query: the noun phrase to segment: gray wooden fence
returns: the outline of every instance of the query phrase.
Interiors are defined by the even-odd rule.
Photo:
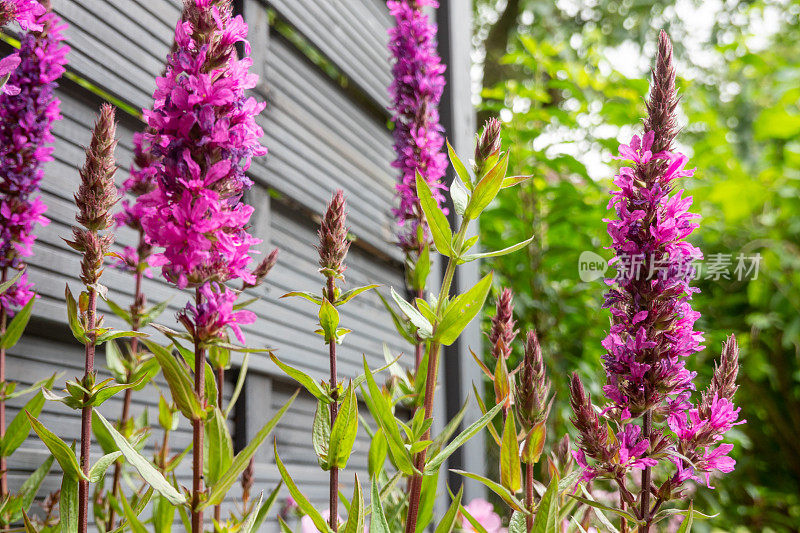
[[[244,329],[250,345],[275,347],[284,360],[322,378],[328,361],[319,338],[313,332],[316,318],[310,305],[278,298],[290,290],[319,290],[321,279],[316,271],[315,244],[318,219],[335,187],[346,190],[352,229],[357,238],[348,259],[347,283],[351,286],[380,282],[383,291],[404,286],[401,256],[393,245],[392,203],[395,178],[386,88],[390,81],[386,29],[393,23],[383,0],[240,0],[235,4],[249,24],[255,71],[262,77],[255,94],[269,104],[260,117],[270,155],[254,162],[251,171],[255,184],[246,200],[256,208],[252,232],[264,241],[261,249],[281,248],[280,260],[265,285],[251,292],[260,299],[252,308],[259,316],[257,323]],[[53,0],[54,8],[68,24],[69,71],[92,86],[65,80],[59,90],[64,118],[55,125],[55,161],[47,166],[42,192],[52,224],[40,231],[29,271],[40,295],[27,336],[9,353],[8,376],[25,386],[59,370],[68,378],[81,374],[83,353],[66,327],[63,299],[65,281],[77,292],[78,256],[63,243],[76,214],[72,199],[94,115],[105,93],[136,108],[149,107],[156,77],[161,71],[180,12],[179,0]],[[441,112],[450,140],[466,158],[475,126],[469,97],[470,0],[444,0],[438,15],[441,28],[441,51],[448,66],[448,87]],[[341,350],[340,373],[354,377],[364,353],[373,368],[381,363],[383,342],[394,352],[410,353],[374,294],[345,306],[342,323],[353,330]],[[328,490],[311,446],[310,429],[315,406],[310,396],[300,396],[274,433],[280,453],[303,490],[323,508]],[[232,425],[237,443],[245,442],[292,394],[296,386],[263,356],[252,358],[243,396]],[[475,374],[464,342],[447,350],[437,411],[438,420],[461,407]],[[12,489],[45,458],[42,444],[30,438],[9,461]],[[118,183],[126,179],[132,154],[131,136],[143,126],[137,118],[119,111]],[[47,403],[41,420],[67,441],[79,438],[79,419],[60,404]],[[162,320],[169,323],[188,298],[156,277],[143,282],[150,301],[173,298]],[[103,277],[113,300],[128,306],[134,289],[131,276],[108,267]],[[257,454],[257,490],[270,490],[280,480],[272,458],[272,445],[266,445]],[[365,475],[368,441],[362,431],[343,482],[345,492],[355,471]],[[480,471],[485,455],[477,438],[450,464]],[[157,394],[134,394],[134,415],[147,410],[156,418]],[[191,430],[184,421],[172,439],[172,449],[181,450],[191,442]],[[111,399],[100,410],[109,418],[118,417],[121,402]],[[477,279],[476,266],[457,279],[461,290]],[[481,343],[476,322],[465,336],[474,349]],[[303,47],[274,28],[289,28],[305,40]],[[135,235],[121,229],[117,246],[133,244]],[[56,490],[59,482],[55,471],[42,490]],[[324,59],[323,67],[307,58],[308,48]],[[10,403],[9,418],[15,415],[22,403],[18,399]],[[108,320],[119,326],[112,314],[105,309]],[[479,417],[472,408],[467,420]],[[185,468],[179,476],[187,484]]]

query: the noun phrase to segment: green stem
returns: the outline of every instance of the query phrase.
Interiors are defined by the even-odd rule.
[[[423,477],[426,459],[426,449],[416,455],[414,462],[415,469],[419,472],[414,474],[411,481],[408,512],[405,529],[405,533],[415,533],[418,517]],[[462,248],[465,240],[468,227],[468,220],[462,220],[461,225],[456,235],[454,245],[446,269],[435,312],[436,317],[439,317],[443,309],[444,302],[450,292],[457,264],[455,258]],[[433,418],[433,404],[437,378],[441,343],[431,342],[427,370],[424,405],[426,420]],[[423,435],[423,440],[430,440],[430,429]]]

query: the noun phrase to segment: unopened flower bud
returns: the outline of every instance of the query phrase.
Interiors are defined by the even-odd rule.
[[[732,400],[738,388],[736,383],[739,367],[739,361],[738,359],[739,349],[734,335],[730,335],[726,340],[724,344],[719,362],[715,366],[714,374],[707,390],[702,393],[700,405],[698,407],[701,416],[709,417],[712,410],[712,405],[715,400],[724,399],[730,401]]]
[[[589,456],[601,460],[609,460],[607,446],[609,438],[607,426],[600,424],[599,418],[591,402],[591,397],[587,394],[577,373],[573,373],[570,385],[571,396],[570,400],[573,413],[571,421],[579,433],[579,446]]]
[[[243,289],[256,287],[262,284],[269,273],[276,263],[279,251],[276,247],[268,256],[264,258],[252,272],[254,279],[255,280],[251,283],[244,282]]]
[[[502,357],[506,359],[511,355],[511,350],[512,344],[518,332],[515,328],[516,323],[513,317],[513,293],[510,289],[506,288],[501,293],[496,302],[496,311],[495,315],[491,320],[492,327],[488,335],[492,348],[492,355],[496,358]]]
[[[546,375],[546,371],[538,338],[534,331],[529,331],[527,336],[520,384],[517,388],[518,406],[517,410],[520,422],[524,429],[528,429],[541,422],[546,418],[549,408],[547,404],[550,390],[550,383]]]
[[[115,138],[116,132],[115,114],[114,107],[108,104],[103,104],[93,130],[90,144],[86,151],[86,158],[84,166],[80,171],[81,184],[75,198],[80,213],[76,216],[76,221],[90,231],[98,231],[107,229],[113,225],[113,218],[110,212],[111,207],[119,200],[119,194],[114,183],[114,175],[116,171],[116,164],[114,153],[117,142]]]
[[[342,278],[345,268],[343,263],[349,248],[350,244],[347,238],[348,231],[346,225],[346,204],[343,191],[337,189],[329,205],[318,232],[319,242],[318,246],[320,271],[327,277]]]
[[[475,150],[474,165],[475,163],[475,173],[479,179],[486,169],[487,171],[487,162],[498,156],[501,148],[501,132],[502,126],[501,121],[495,118],[490,118],[485,124],[482,133],[478,139]]]

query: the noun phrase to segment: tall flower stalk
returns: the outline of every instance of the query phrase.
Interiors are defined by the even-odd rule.
[[[657,514],[663,504],[680,496],[681,484],[691,478],[709,477],[710,471],[731,472],[734,462],[727,455],[732,445],[715,445],[737,421],[739,411],[732,404],[736,371],[735,340],[727,342],[714,384],[703,395],[700,407],[690,403],[696,373],[686,369],[686,358],[701,349],[702,334],[693,329],[699,314],[691,308],[693,261],[703,256],[698,249],[684,240],[698,227],[696,216],[688,211],[692,201],[680,191],[672,195],[675,179],[693,176],[694,170],[686,169],[687,156],[673,151],[673,143],[678,131],[676,114],[677,100],[671,42],[665,32],[661,32],[642,137],[634,136],[631,144],[620,146],[620,158],[633,162],[617,173],[609,209],[615,210],[616,218],[607,221],[618,272],[616,277],[606,281],[611,287],[605,298],[605,306],[611,310],[612,322],[610,333],[604,340],[606,381],[603,391],[610,403],[600,416],[596,414],[577,376],[572,381],[573,420],[581,435],[580,450],[575,454],[586,481],[599,476],[614,480],[619,489],[623,507],[641,532],[649,532],[652,524],[664,517]],[[677,471],[658,487],[653,477],[653,468],[661,462],[672,462]],[[626,479],[633,470],[642,471],[637,490],[630,491]],[[677,437],[665,432],[668,426]],[[688,463],[684,451],[693,457]],[[595,460],[590,467],[587,458]]]
[[[266,149],[258,142],[263,132],[254,119],[264,106],[245,94],[256,85],[257,77],[247,71],[252,64],[246,26],[240,16],[233,17],[230,0],[186,0],[183,17],[176,27],[174,51],[169,55],[165,77],[158,78],[152,111],[144,112],[149,128],[144,139],[157,159],[156,189],[140,198],[147,211],[141,219],[147,243],[161,250],[151,256],[150,265],[162,267],[162,275],[180,288],[195,288],[195,300],[179,316],[194,344],[194,392],[202,407],[218,399],[205,397],[206,346],[227,338],[229,328],[240,342],[244,340],[239,325],[254,322],[255,314],[233,308],[238,294],[222,284],[237,279],[251,285],[257,278],[248,268],[251,258],[251,247],[261,241],[250,236],[246,230],[253,208],[241,202],[242,193],[253,184],[246,175],[252,157],[266,154]],[[205,417],[192,413],[193,439],[192,532],[201,532],[203,520],[203,444]],[[237,58],[236,43],[244,43],[245,58]],[[217,390],[222,391],[223,372],[217,368]],[[215,516],[221,518],[218,505]]]
[[[395,19],[395,26],[389,30],[390,43],[389,48],[394,62],[392,68],[393,80],[390,90],[393,102],[394,144],[396,158],[392,165],[402,173],[396,187],[399,205],[394,211],[398,225],[398,244],[406,256],[408,286],[417,298],[424,298],[430,264],[429,254],[430,236],[416,191],[416,172],[420,173],[431,188],[438,205],[444,201],[443,191],[447,187],[441,182],[447,167],[447,158],[443,151],[444,145],[443,129],[439,123],[438,107],[445,84],[444,73],[445,69],[436,50],[436,26],[422,10],[424,6],[438,7],[436,0],[390,0],[387,4],[391,14]],[[425,341],[416,338],[415,355],[415,368],[421,364]]]
[[[84,391],[81,419],[80,465],[85,478],[78,479],[78,529],[80,533],[86,533],[88,525],[89,479],[93,394],[96,374],[94,368],[95,348],[98,343],[98,332],[103,320],[98,318],[96,312],[98,291],[106,291],[99,283],[104,261],[114,240],[113,234],[106,231],[114,225],[110,209],[120,198],[113,179],[116,169],[114,152],[117,142],[115,138],[116,129],[114,107],[104,103],[94,128],[90,144],[86,151],[86,162],[80,172],[81,184],[75,198],[79,211],[76,219],[81,227],[73,227],[73,241],[66,241],[74,249],[82,254],[81,269],[81,279],[87,290],[81,294],[78,307],[85,334],[85,372],[81,385]]]
[[[60,119],[60,100],[54,95],[58,80],[64,71],[68,50],[62,32],[65,27],[58,16],[31,1],[27,6],[3,4],[0,9],[16,8],[15,13],[23,18],[22,24],[29,29],[21,36],[18,54],[19,64],[9,77],[9,83],[19,89],[16,95],[0,94],[0,213],[4,220],[0,232],[0,284],[8,281],[18,272],[24,270],[24,258],[30,256],[35,238],[32,232],[36,225],[46,225],[49,221],[43,215],[46,207],[37,193],[44,172],[43,165],[52,160],[53,138],[51,131],[53,122]],[[24,309],[34,295],[26,274],[22,272],[14,283],[0,295],[0,335],[5,335],[9,319],[20,309]],[[0,398],[0,441],[5,434],[6,424],[6,367],[6,342],[0,346],[0,384],[5,388]],[[6,456],[0,459],[0,499],[8,495]]]
[[[318,247],[320,271],[326,279],[326,286],[323,291],[323,297],[329,306],[333,306],[342,294],[337,286],[337,280],[343,280],[345,271],[344,260],[351,244],[347,239],[348,231],[346,225],[346,204],[343,191],[337,190],[328,207],[319,230],[319,243]],[[339,387],[337,375],[337,348],[338,338],[336,334],[326,340],[329,348],[330,394],[333,401],[330,404],[330,427],[334,427],[338,415],[339,399]],[[329,472],[329,525],[335,532],[338,528],[338,491],[339,467],[333,466]]]

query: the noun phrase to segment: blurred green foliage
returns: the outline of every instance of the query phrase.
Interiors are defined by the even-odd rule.
[[[528,250],[486,262],[501,284],[516,291],[516,315],[522,330],[535,327],[540,335],[557,396],[551,441],[570,429],[567,386],[568,373],[575,370],[588,380],[597,401],[603,381],[600,343],[608,328],[608,312],[602,309],[603,281],[582,282],[578,275],[578,258],[585,249],[610,258],[604,221],[617,145],[639,130],[647,88],[646,66],[653,55],[657,30],[663,27],[673,36],[682,96],[680,147],[697,167],[696,177],[680,183],[695,197],[694,210],[702,215],[701,227],[691,238],[706,254],[732,254],[731,280],[699,279],[695,307],[703,315],[698,327],[706,333],[706,349],[691,360],[700,388],[706,385],[725,334],[735,333],[741,346],[740,390],[736,398],[748,423],[733,430],[727,439],[735,444],[736,471],[717,481],[717,490],[699,489],[695,508],[721,516],[694,528],[699,531],[800,531],[800,210],[800,1],[721,2],[610,0],[544,2],[540,0],[476,0],[476,57],[485,66],[479,116],[499,115],[505,122],[504,139],[512,153],[514,174],[531,174],[535,177],[521,188],[503,192],[482,220],[482,243],[489,250],[536,235]],[[733,272],[738,254],[762,255],[758,278],[738,281]],[[639,68],[642,76],[626,77],[631,69]]]

